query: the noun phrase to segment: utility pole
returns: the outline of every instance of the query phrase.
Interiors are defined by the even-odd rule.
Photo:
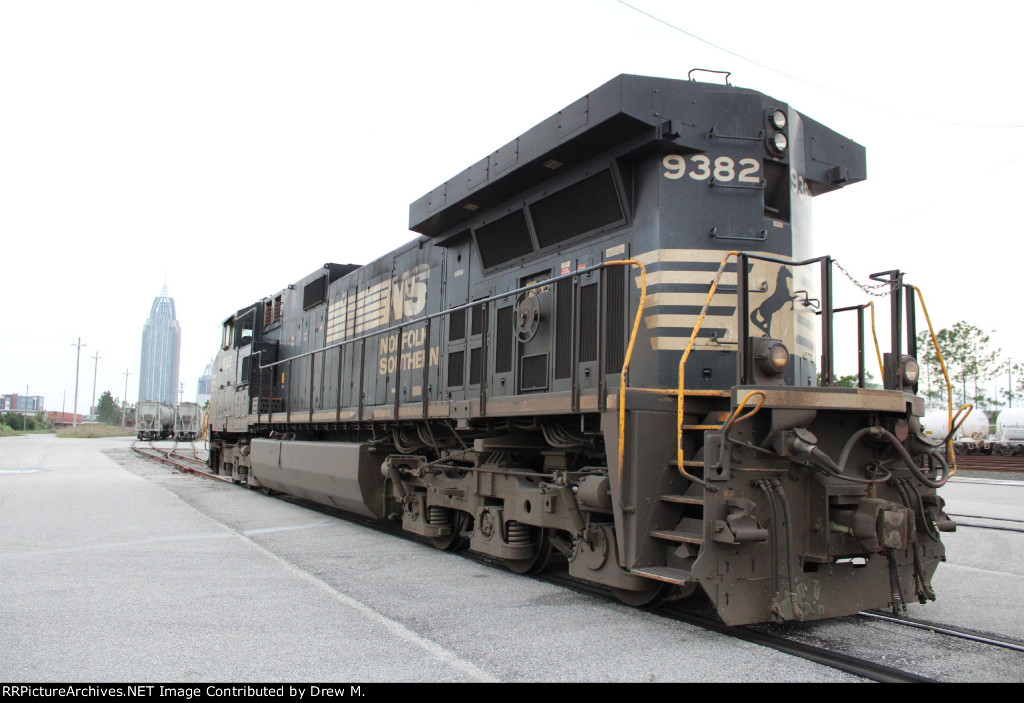
[[[92,400],[92,404],[90,408],[90,413],[93,413],[95,411],[96,403],[96,382],[98,367],[98,360],[103,357],[99,357],[98,350],[94,358],[94,380]]]
[[[180,381],[179,386],[179,405],[180,405],[183,399],[183,395],[184,383]]]
[[[27,383],[26,387],[26,391],[24,403],[23,426],[23,431],[27,431],[27,424],[28,402],[29,386]]]
[[[127,397],[128,377],[130,374],[127,368],[124,374],[126,379],[125,384],[125,389],[124,396],[122,400],[122,427],[125,427],[126,417]]]
[[[77,346],[76,363],[76,371],[75,394],[73,413],[73,432],[77,426],[77,411],[78,389],[80,362],[80,351],[82,346],[88,346],[81,343],[80,336],[77,343],[70,346]]]

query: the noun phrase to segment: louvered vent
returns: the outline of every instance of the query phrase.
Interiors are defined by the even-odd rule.
[[[606,303],[606,332],[605,372],[611,374],[620,373],[624,362],[626,330],[625,322],[626,314],[626,293],[629,274],[628,266],[616,266],[604,270]]]
[[[512,359],[515,346],[513,324],[513,306],[509,306],[497,309],[496,321],[495,348],[495,373],[507,373],[512,371]]]
[[[481,227],[476,230],[477,240],[483,264],[487,268],[493,267],[534,251],[524,211],[518,210],[494,222]]]
[[[610,171],[606,170],[589,177],[578,183],[546,197],[530,205],[530,212],[540,247],[547,247],[619,221],[623,219],[623,212]]]
[[[548,388],[547,367],[548,354],[541,354],[532,356],[523,357],[521,364],[521,387],[523,391],[542,390]]]

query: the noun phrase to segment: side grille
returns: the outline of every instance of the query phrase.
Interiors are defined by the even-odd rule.
[[[470,350],[469,385],[476,385],[480,383],[481,379],[481,371],[482,349],[478,347]]]
[[[580,362],[589,362],[597,360],[598,341],[598,321],[599,317],[598,302],[598,284],[593,284],[580,288]]]
[[[513,336],[513,306],[508,306],[497,309],[495,342],[494,346],[495,352],[495,373],[507,373],[512,371],[512,361],[515,344]]]
[[[620,373],[625,359],[626,319],[626,293],[629,276],[628,267],[616,266],[605,270],[606,326],[605,372],[609,374]]]
[[[521,376],[521,386],[523,391],[543,390],[548,387],[547,371],[548,363],[548,355],[546,354],[522,357]]]
[[[554,378],[562,379],[571,377],[572,351],[572,292],[573,284],[571,280],[561,280],[556,283],[555,300],[555,363]]]
[[[518,210],[494,222],[481,227],[476,230],[476,235],[483,264],[487,269],[529,253],[533,251],[533,246],[527,225],[525,214],[523,210]]]
[[[475,336],[481,334],[483,330],[484,305],[480,305],[472,308],[471,331],[471,335]]]
[[[606,170],[587,178],[580,182],[546,197],[528,206],[540,246],[547,247],[624,219],[623,213],[610,171]]]
[[[465,318],[467,310],[463,309],[448,315],[449,323],[449,330],[448,341],[455,341],[465,339],[466,322]]]
[[[447,387],[450,388],[460,387],[464,385],[464,363],[465,351],[459,351],[448,353],[448,368]]]

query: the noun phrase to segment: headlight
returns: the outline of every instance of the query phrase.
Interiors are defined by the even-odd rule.
[[[769,137],[769,146],[775,153],[780,154],[784,152],[788,146],[788,140],[785,134],[781,132],[777,132]]]
[[[771,124],[776,128],[780,130],[784,129],[787,125],[787,117],[785,112],[780,109],[776,109],[771,116]]]
[[[920,371],[919,366],[915,359],[909,356],[903,356],[901,362],[901,371],[904,385],[914,385],[918,380]]]
[[[789,364],[790,355],[785,345],[778,340],[766,339],[757,344],[754,357],[760,371],[767,375],[777,375],[783,372]]]

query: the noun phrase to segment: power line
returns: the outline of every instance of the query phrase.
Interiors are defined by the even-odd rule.
[[[880,104],[809,81],[800,77],[770,66],[726,48],[654,15],[623,0],[614,1],[689,37],[720,51],[768,71],[826,92],[860,102],[866,105],[880,109],[909,115],[919,120],[948,125],[980,129],[1024,129],[1024,125],[999,125],[970,123],[942,120],[938,120],[932,117],[925,117],[888,105]]]

